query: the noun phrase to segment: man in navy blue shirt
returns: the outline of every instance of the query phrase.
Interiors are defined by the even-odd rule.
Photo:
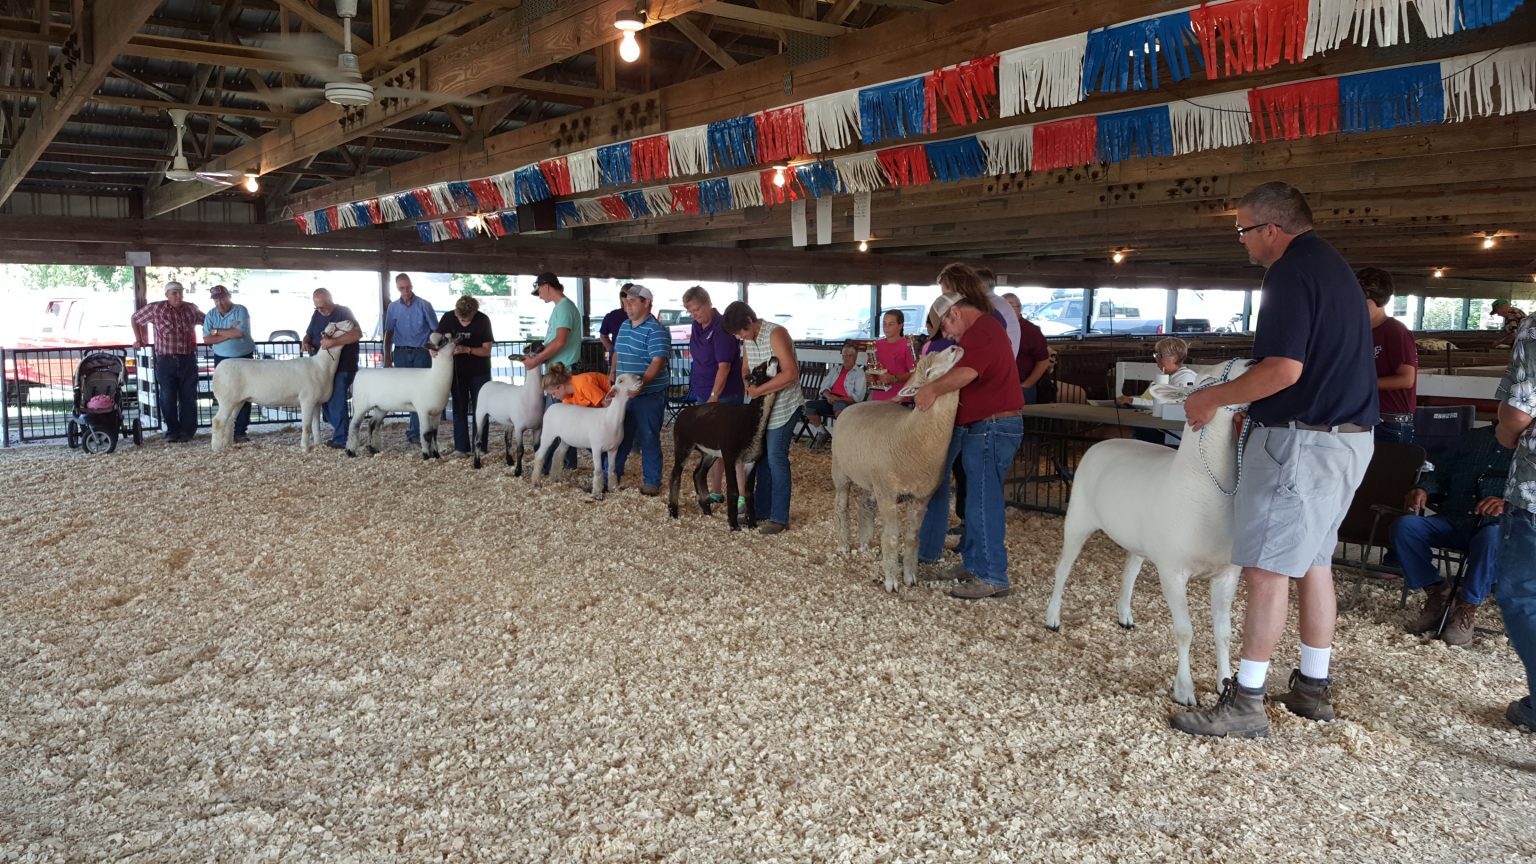
[[[332,395],[323,408],[324,419],[333,426],[333,435],[325,445],[333,449],[344,449],[347,443],[349,415],[348,400],[350,385],[357,372],[361,330],[355,317],[347,307],[336,305],[328,289],[318,288],[312,293],[315,308],[301,344],[303,350],[310,354],[336,347],[341,348],[334,376]],[[324,331],[329,324],[347,321],[352,325],[346,333],[333,337],[324,336]]]
[[[1212,710],[1184,712],[1171,718],[1174,728],[1196,735],[1258,737],[1268,735],[1264,687],[1271,655],[1286,625],[1290,580],[1297,582],[1301,664],[1291,675],[1289,691],[1273,699],[1297,715],[1317,720],[1333,720],[1328,671],[1337,609],[1330,564],[1337,532],[1373,452],[1372,427],[1380,420],[1370,324],[1353,270],[1342,256],[1313,232],[1311,210],[1301,192],[1280,181],[1257,186],[1237,203],[1236,231],[1252,262],[1267,268],[1254,344],[1254,364],[1233,381],[1193,393],[1184,404],[1190,428],[1230,420],[1216,411],[1223,406],[1247,404],[1255,427],[1247,444],[1233,515],[1233,563],[1242,567],[1249,591],[1238,674],[1224,681],[1221,698]]]

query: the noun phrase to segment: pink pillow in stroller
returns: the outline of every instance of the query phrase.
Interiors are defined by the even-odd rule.
[[[114,401],[110,395],[106,394],[97,394],[89,399],[86,404],[87,410],[94,411],[104,411],[113,409],[115,405]]]

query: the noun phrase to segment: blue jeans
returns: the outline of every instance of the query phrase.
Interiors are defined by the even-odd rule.
[[[480,387],[490,380],[490,376],[477,376],[466,378],[456,373],[452,380],[450,392],[453,420],[453,433],[454,445],[453,450],[457,453],[468,454],[473,453],[474,437],[472,433],[473,413],[472,403],[477,396]]]
[[[1530,511],[1510,503],[1501,519],[1498,565],[1500,581],[1497,600],[1510,641],[1526,670],[1528,691],[1536,694],[1536,519]],[[1536,704],[1536,695],[1528,698]]]
[[[635,448],[639,447],[642,463],[642,479],[645,486],[659,487],[662,481],[663,460],[660,435],[665,406],[665,390],[653,393],[636,395],[628,401],[624,419],[624,436],[616,453],[616,475],[622,479],[629,453]]]
[[[251,405],[250,401],[244,401],[236,416],[233,437],[242,438],[246,436],[251,414]],[[227,357],[215,355],[214,360],[215,368],[224,361],[230,359],[238,359],[234,357]],[[254,357],[253,353],[238,356],[242,359]]]
[[[1038,386],[1023,388],[1023,394],[1026,405],[1033,405],[1038,403]]]
[[[332,442],[345,447],[348,437],[349,410],[348,401],[350,386],[357,370],[342,371],[338,369],[333,379],[333,390],[330,398],[325,404],[322,411],[323,417],[333,428]]]
[[[567,450],[563,463],[566,470],[577,468],[577,452],[575,447]],[[550,471],[554,456],[554,449],[552,446],[546,453],[540,473],[547,475]],[[544,398],[545,411],[552,405],[556,403],[556,399],[546,394]],[[593,454],[593,459],[602,459],[602,466],[604,470],[604,477],[606,477],[606,460],[603,454]]]
[[[764,450],[763,455],[756,467],[755,491],[753,501],[754,515],[758,521],[771,521],[788,526],[792,491],[792,481],[789,456],[789,450],[794,431],[802,416],[802,409],[797,409],[784,424],[766,430]]]
[[[1378,442],[1388,442],[1410,444],[1415,441],[1415,429],[1412,421],[1403,422],[1399,421],[1383,421],[1374,428],[1374,439]]]
[[[195,435],[197,424],[196,399],[198,376],[197,364],[195,355],[155,355],[154,361],[157,403],[166,437],[190,439]]]
[[[964,512],[965,531],[960,548],[965,569],[983,582],[1004,586],[1009,584],[1005,538],[1006,501],[1003,490],[1004,479],[1022,441],[1022,419],[1016,416],[982,420],[956,428],[949,450],[950,455],[956,453],[965,471],[967,490]],[[949,499],[947,484],[941,481],[939,490],[930,501],[919,536],[919,560],[937,560],[942,553],[943,535],[947,530]]]
[[[1423,589],[1439,584],[1443,579],[1431,560],[1432,548],[1447,548],[1465,552],[1467,559],[1460,594],[1461,600],[1472,605],[1481,604],[1492,590],[1496,579],[1499,530],[1498,523],[1483,524],[1470,520],[1453,521],[1440,515],[1426,516],[1409,515],[1399,518],[1392,527],[1392,543],[1405,577],[1405,584],[1412,589]]]
[[[948,531],[953,468],[959,456],[963,441],[962,429],[955,427],[943,463],[940,482],[930,499],[919,530],[919,560],[926,563],[936,562],[943,556],[945,539]],[[962,550],[966,540],[962,534]]]
[[[392,350],[392,363],[395,368],[430,368],[432,359],[431,354],[423,347],[395,346]],[[420,422],[417,416],[413,411],[408,424],[407,439],[413,441],[419,440]]]

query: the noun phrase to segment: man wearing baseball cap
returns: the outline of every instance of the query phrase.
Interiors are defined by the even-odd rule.
[[[197,306],[183,301],[184,289],[180,282],[170,281],[164,286],[165,300],[148,304],[134,313],[131,322],[135,337],[134,350],[140,349],[149,341],[145,331],[146,325],[151,326],[154,350],[154,367],[157,404],[166,442],[174,443],[193,440],[197,425],[196,400],[197,373],[196,362],[197,326],[203,322],[203,316]]]
[[[531,367],[546,363],[562,363],[569,369],[579,360],[580,350],[581,315],[574,302],[565,296],[563,286],[554,273],[546,272],[538,275],[535,280],[532,295],[555,305],[550,317],[545,340],[545,349],[524,359],[525,366]]]
[[[230,291],[223,285],[215,285],[209,293],[215,307],[206,314],[203,323],[205,343],[211,346],[214,354],[215,368],[225,360],[235,358],[249,358],[254,356],[254,343],[251,334],[249,314],[245,306],[232,302]],[[248,400],[241,407],[236,418],[233,439],[237,444],[248,440],[247,433],[252,406]]]
[[[651,291],[642,285],[635,284],[629,287],[622,302],[627,318],[617,335],[610,379],[616,381],[620,374],[631,373],[641,378],[641,391],[627,403],[624,421],[624,436],[615,455],[616,466],[614,473],[622,479],[628,455],[636,447],[640,449],[642,468],[642,495],[657,496],[661,483],[663,458],[660,435],[668,383],[667,366],[670,355],[670,333],[651,313],[653,297]]]
[[[1508,347],[1514,344],[1514,336],[1527,316],[1523,311],[1513,305],[1510,299],[1505,298],[1492,301],[1491,308],[1491,314],[1500,316],[1504,318],[1504,323],[1501,329],[1501,337],[1494,347]]]

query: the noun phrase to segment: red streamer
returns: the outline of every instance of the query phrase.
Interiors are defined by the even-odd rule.
[[[805,125],[804,104],[796,104],[789,107],[762,112],[753,116],[757,132],[759,161],[769,163],[783,161],[808,152],[809,148]]]
[[[1097,131],[1097,118],[1092,116],[1038,124],[1033,129],[1033,155],[1030,169],[1034,171],[1092,164],[1097,161],[1096,145]]]
[[[491,234],[494,238],[500,238],[504,236],[506,232],[506,228],[499,214],[492,214],[484,217],[482,221],[486,231]]]
[[[780,204],[806,197],[805,190],[799,181],[797,172],[792,167],[785,170],[784,175],[785,182],[782,186],[774,184],[774,177],[777,172],[771,169],[760,172],[760,184],[765,205]]]
[[[937,105],[942,102],[952,124],[966,125],[990,116],[986,97],[994,97],[998,94],[997,75],[999,56],[994,54],[929,73],[925,79],[926,109],[926,128],[934,132],[938,126]]]
[[[918,144],[878,151],[877,158],[895,187],[919,185],[928,185],[931,181],[926,151],[922,145]]]
[[[696,183],[689,183],[669,186],[672,198],[671,212],[676,213],[680,212],[685,213],[696,214],[700,212],[698,187]]]
[[[1282,61],[1297,63],[1303,59],[1308,10],[1308,0],[1229,0],[1213,5],[1203,5],[1189,13],[1203,55],[1206,72],[1210,79],[1272,68]]]
[[[443,223],[447,233],[451,239],[462,239],[463,233],[459,219],[448,219]]]
[[[470,180],[470,187],[480,210],[501,209],[506,206],[499,189],[493,180],[487,179]]]
[[[298,214],[293,217],[295,222],[300,228],[302,233],[309,235],[313,233],[308,217],[304,214]]]
[[[632,141],[631,151],[633,179],[637,182],[642,182],[665,178],[670,176],[669,151],[669,135],[657,135]]]
[[[379,225],[385,223],[381,212],[381,208],[378,198],[370,199],[366,202],[367,209],[371,220],[370,224]]]
[[[332,231],[339,230],[344,227],[339,217],[339,208],[336,206],[329,206],[326,210],[328,221]]]
[[[601,197],[597,201],[612,219],[619,221],[626,221],[631,219],[632,215],[626,203],[620,196],[615,194]]]
[[[1252,135],[1256,141],[1289,140],[1332,134],[1339,131],[1340,101],[1337,77],[1293,84],[1249,90]]]
[[[553,194],[563,196],[574,194],[566,157],[559,157],[555,159],[541,161],[537,163],[540,171]]]
[[[410,193],[418,203],[426,216],[439,216],[441,212],[434,197],[425,189],[418,189]]]

